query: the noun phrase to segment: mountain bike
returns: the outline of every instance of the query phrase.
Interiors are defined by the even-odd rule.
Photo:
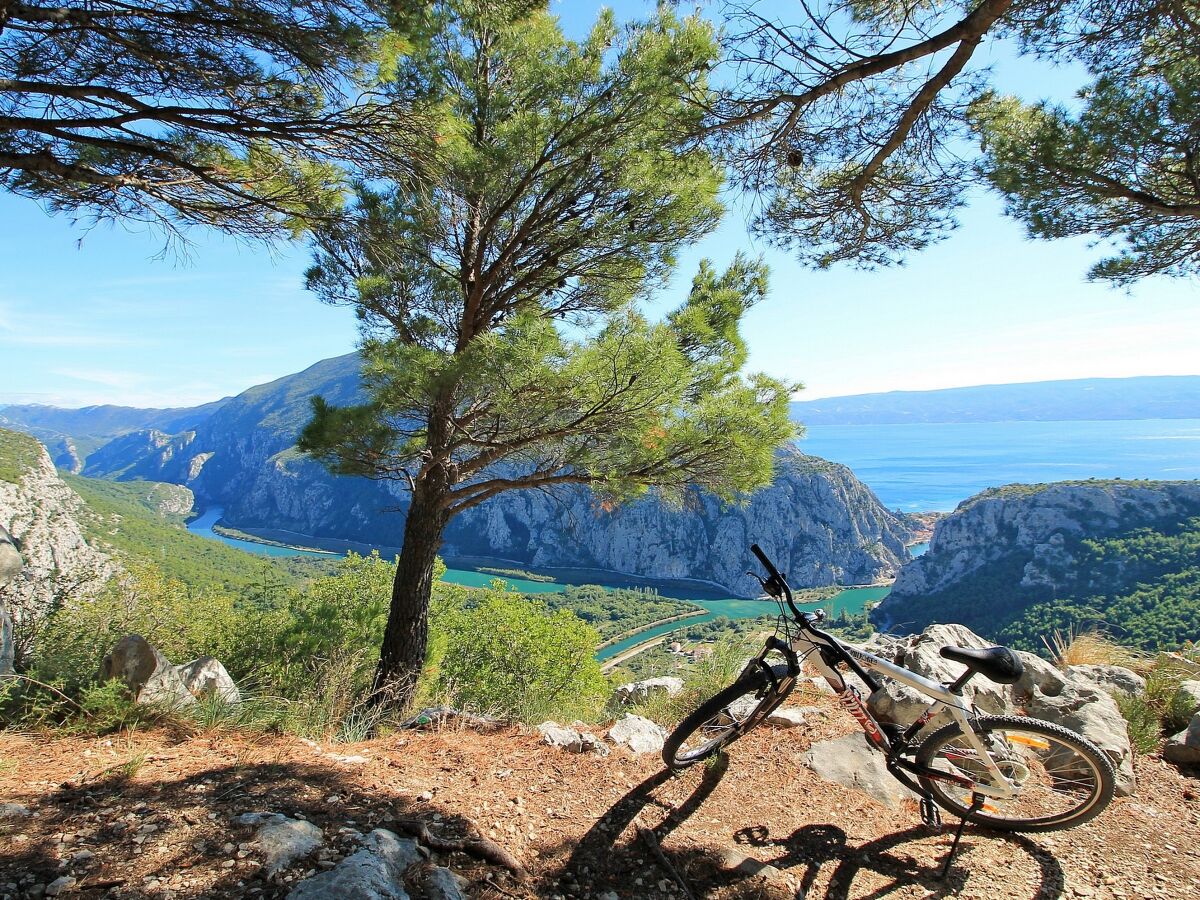
[[[664,743],[663,758],[670,769],[681,770],[715,754],[764,721],[796,688],[804,661],[809,659],[865,733],[869,745],[885,755],[888,772],[919,797],[922,821],[940,831],[939,807],[961,819],[941,874],[947,873],[967,820],[999,831],[1042,832],[1075,827],[1099,815],[1112,800],[1115,776],[1110,759],[1086,738],[1056,724],[1026,717],[979,715],[961,690],[977,674],[999,684],[1014,684],[1024,674],[1020,657],[1005,646],[977,649],[947,646],[940,649],[941,656],[967,667],[955,681],[944,685],[845,643],[816,626],[825,615],[798,610],[786,579],[757,544],[750,547],[767,572],[766,578],[749,571],[781,608],[779,627],[734,682],[686,716]],[[908,726],[877,721],[858,689],[841,674],[844,665],[873,693],[881,688],[875,672],[930,696],[932,703]],[[943,710],[952,721],[918,741],[925,727]]]

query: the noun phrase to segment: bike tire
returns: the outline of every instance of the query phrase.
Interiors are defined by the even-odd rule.
[[[972,794],[969,789],[925,776],[919,780],[937,804],[954,815],[995,830],[1019,832],[1041,832],[1059,830],[1083,824],[1103,812],[1112,800],[1115,784],[1114,768],[1107,755],[1084,737],[1056,724],[1019,716],[985,716],[976,720],[978,736],[989,749],[992,760],[1022,787],[1017,796],[1011,799],[986,798],[983,808],[970,810]],[[967,742],[958,724],[950,724],[932,733],[917,750],[916,764],[923,768],[939,769],[975,777],[982,770],[977,751]]]
[[[785,699],[790,690],[780,694],[773,692],[769,679],[761,671],[746,674],[704,702],[693,712],[683,719],[665,740],[662,755],[665,764],[672,770],[681,770],[712,756],[761,723],[767,713]],[[759,700],[747,714],[740,715],[730,709],[738,700],[751,695]],[[696,745],[689,745],[688,741],[706,728],[710,729],[712,736]],[[787,665],[774,665],[772,670],[777,680],[782,681],[788,674]]]

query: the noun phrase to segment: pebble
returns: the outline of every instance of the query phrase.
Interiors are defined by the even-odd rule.
[[[76,879],[69,876],[61,876],[53,881],[45,887],[45,896],[57,896],[62,892],[72,887],[76,884]]]

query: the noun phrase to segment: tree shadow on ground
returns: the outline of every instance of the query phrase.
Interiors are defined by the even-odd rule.
[[[294,762],[233,763],[152,782],[134,779],[131,765],[54,787],[30,804],[34,816],[6,824],[0,837],[0,897],[31,897],[30,889],[66,875],[76,878],[71,897],[134,897],[171,895],[176,898],[282,898],[305,876],[322,869],[317,851],[285,872],[269,877],[256,850],[237,846],[252,840],[255,829],[232,826],[229,819],[243,812],[268,811],[305,819],[322,828],[326,847],[340,858],[358,849],[354,832],[365,833],[399,819],[421,819],[447,835],[470,833],[470,824],[450,809],[385,790],[365,791],[334,769]]]
[[[930,833],[923,825],[857,845],[850,843],[844,830],[834,824],[818,823],[805,825],[784,838],[771,838],[768,825],[747,826],[734,834],[734,844],[757,849],[744,866],[731,868],[709,849],[686,839],[670,841],[673,832],[695,815],[723,779],[729,763],[723,755],[703,770],[693,789],[675,803],[664,796],[664,786],[683,782],[665,770],[636,785],[601,816],[577,844],[567,850],[565,862],[542,883],[539,894],[586,895],[585,885],[595,891],[614,890],[621,896],[638,896],[638,886],[673,881],[672,867],[696,897],[795,898],[846,900],[851,896],[875,900],[912,885],[922,888],[928,898],[957,896],[971,880],[971,854],[980,839],[1006,842],[1013,853],[1024,853],[1034,862],[1040,879],[1029,898],[1061,897],[1065,884],[1063,869],[1053,855],[1026,837],[968,829],[956,858],[946,878],[939,877],[950,837],[938,842],[937,853],[931,856]],[[637,826],[649,832],[665,859],[659,860],[649,838]],[[1016,885],[1006,885],[1007,896],[1017,897]]]

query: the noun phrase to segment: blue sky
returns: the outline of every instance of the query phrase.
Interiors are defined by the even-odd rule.
[[[739,250],[763,253],[772,269],[772,296],[750,313],[745,325],[752,367],[807,384],[799,399],[863,392],[1103,376],[1200,374],[1200,289],[1194,281],[1149,279],[1127,293],[1084,281],[1085,271],[1101,254],[1083,241],[1031,242],[1019,224],[1001,216],[999,200],[980,193],[960,216],[961,228],[950,239],[912,257],[904,268],[862,272],[847,268],[815,273],[748,237],[742,216],[733,209],[720,230],[684,255],[678,274],[654,306],[662,311],[680,302],[701,256],[724,264]],[[162,237],[119,227],[86,229],[65,216],[49,217],[32,201],[0,195],[0,403],[186,405],[218,398],[354,349],[356,334],[352,312],[321,305],[301,287],[309,252],[301,242],[270,251],[198,232],[188,260],[160,256]],[[1000,50],[996,59],[1010,89],[1030,95],[1049,88],[1057,93],[1078,74],[1014,64]],[[570,3],[567,25],[581,28],[585,4]],[[647,7],[633,0],[616,4],[619,16]]]

